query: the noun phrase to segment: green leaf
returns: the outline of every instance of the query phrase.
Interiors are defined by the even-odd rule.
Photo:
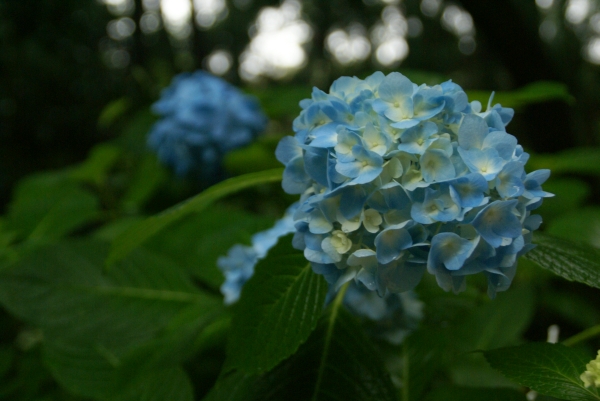
[[[456,387],[442,387],[434,390],[427,394],[424,401],[501,401],[524,401],[527,399],[525,393],[513,389],[495,388],[478,388]]]
[[[50,370],[60,384],[74,393],[100,400],[117,401],[157,400],[190,401],[194,399],[190,380],[180,367],[172,365],[168,365],[152,370],[146,369],[136,377],[131,374],[124,376],[131,380],[123,383],[123,369],[120,365],[121,361],[116,359],[105,349],[52,340],[44,346],[44,358]]]
[[[177,263],[204,283],[216,289],[220,286],[224,279],[222,272],[218,269],[216,264],[218,257],[226,255],[230,247],[237,243],[250,244],[251,236],[257,232],[271,227],[274,223],[273,219],[247,213],[215,204],[211,208],[210,213],[198,213],[175,223],[148,240],[144,247],[162,255]],[[202,230],[197,229],[202,226]]]
[[[337,297],[333,304],[320,320],[317,328],[298,352],[271,371],[261,376],[254,377],[238,372],[226,376],[217,383],[205,401],[336,401],[373,401],[398,401],[398,395],[382,362],[375,349],[354,317],[341,308],[341,297]]]
[[[403,349],[402,390],[402,401],[416,401],[420,400],[423,393],[428,387],[437,370],[444,360],[442,356],[445,346],[445,342],[446,338],[429,329],[423,329],[413,333],[405,339],[402,345]]]
[[[168,177],[166,170],[160,164],[154,155],[150,154],[146,154],[141,160],[131,183],[123,197],[122,201],[123,209],[135,212],[149,199],[158,188]]]
[[[498,103],[505,107],[518,108],[532,104],[545,102],[553,100],[561,100],[571,104],[574,100],[573,96],[569,94],[567,85],[563,83],[548,81],[539,81],[530,84],[524,87],[514,91],[500,92],[496,92],[492,104]],[[482,103],[484,110],[488,102],[491,92],[485,91],[467,91],[468,96],[471,101],[476,100]]]
[[[572,177],[566,178],[557,178],[553,177],[544,184],[544,190],[557,195],[550,199],[546,199],[536,213],[544,217],[544,221],[548,220],[551,221],[555,216],[559,216],[565,213],[565,211],[574,211],[582,206],[591,193],[591,189],[589,184],[583,180]]]
[[[194,397],[192,385],[185,371],[180,367],[167,367],[151,371],[141,382],[130,385],[128,391],[122,394],[110,399],[110,401],[136,401],[140,400],[147,401],[193,401]]]
[[[179,268],[168,261],[146,251],[138,250],[117,265],[106,275],[102,269],[108,246],[92,241],[71,241],[35,249],[14,265],[0,271],[0,302],[11,312],[29,324],[40,327],[44,333],[44,353],[46,362],[56,379],[65,387],[78,394],[99,399],[113,399],[135,384],[139,395],[143,392],[145,383],[156,374],[156,369],[143,370],[144,375],[126,385],[121,382],[119,369],[126,365],[127,358],[141,348],[152,349],[147,346],[166,334],[171,323],[190,307],[195,307],[199,317],[209,319],[218,315],[222,307],[220,298],[209,297],[195,288]],[[178,360],[160,369],[176,369]]]
[[[217,382],[203,401],[249,401],[258,400],[254,393],[255,393],[258,380],[257,377],[239,372],[230,372],[230,373],[223,375]],[[271,400],[265,399],[264,401],[273,401]]]
[[[120,135],[115,139],[115,143],[128,152],[135,155],[141,155],[147,152],[146,146],[140,146],[140,144],[145,144],[147,139],[148,133],[152,126],[157,121],[158,116],[153,113],[149,107],[145,107],[138,111],[137,111],[127,118]]]
[[[109,266],[122,258],[149,238],[163,229],[172,223],[192,213],[199,212],[217,200],[231,194],[252,186],[267,183],[280,181],[283,169],[275,169],[261,172],[248,174],[228,179],[209,188],[198,195],[176,205],[133,226],[114,240],[108,257],[106,262]]]
[[[264,139],[258,140],[247,146],[240,149],[233,150],[227,153],[223,163],[227,172],[234,174],[240,174],[265,170],[280,167],[281,163],[275,158],[275,150],[278,142],[280,138],[264,137]]]
[[[127,97],[122,97],[111,102],[107,104],[101,112],[98,118],[98,128],[108,128],[112,123],[126,112],[131,106],[131,102]]]
[[[600,175],[600,164],[596,163],[600,156],[600,148],[594,147],[586,147],[584,148],[572,148],[555,154],[533,155],[528,163],[532,169],[550,169],[553,174],[574,173]]]
[[[547,233],[556,237],[568,240],[576,238],[579,243],[591,246],[595,248],[600,248],[600,208],[596,207],[589,207],[587,208],[573,210],[562,215],[550,221],[546,230]]]
[[[365,401],[369,400],[388,401],[397,400],[398,396],[389,376],[374,348],[354,318],[345,310],[334,304],[306,344],[289,360],[285,362],[262,383],[263,392],[271,391],[276,399],[286,400],[286,395],[295,394],[289,399],[318,401],[333,400],[346,400]]]
[[[269,370],[296,351],[300,345],[307,339],[316,326],[320,316],[327,292],[327,284],[322,276],[313,273],[311,267],[302,254],[292,248],[289,235],[280,240],[278,245],[270,251],[267,258],[258,263],[254,276],[244,286],[241,298],[236,307],[228,350],[228,367],[236,368],[250,374],[262,373]]]
[[[483,350],[516,344],[524,330],[528,327],[534,312],[534,300],[531,288],[527,287],[516,287],[505,293],[498,294],[497,298],[493,300],[486,300],[484,304],[475,309],[453,329],[452,339],[459,352],[467,352],[475,350]]]
[[[21,350],[17,351],[15,346],[15,351],[12,365],[10,370],[6,376],[0,378],[0,400],[7,401],[48,401],[52,400],[69,401],[85,401],[81,398],[77,397],[58,386],[43,363],[40,353],[38,349],[33,349],[26,351]],[[0,361],[4,362],[5,355],[0,355]]]
[[[137,216],[127,216],[114,220],[110,221],[102,226],[95,230],[93,234],[93,238],[101,240],[105,242],[112,242],[116,237],[120,235],[133,225],[143,220],[143,217]]]
[[[596,388],[585,388],[580,376],[586,369],[586,365],[592,359],[579,349],[569,348],[561,344],[539,343],[531,343],[517,347],[503,348],[484,352],[486,358],[492,367],[498,370],[510,379],[522,385],[530,388],[542,394],[571,401],[585,401],[600,400],[600,396]]]
[[[99,203],[95,196],[84,190],[64,172],[49,172],[30,176],[20,182],[16,189],[6,217],[6,228],[15,230],[22,236],[29,236],[29,240],[55,240],[65,235],[84,224],[96,218],[98,213]]]
[[[541,234],[536,233],[534,241],[537,245],[537,247],[523,256],[527,259],[552,272],[555,274],[568,280],[583,283],[596,288],[600,288],[600,253],[591,247]]]
[[[492,368],[481,353],[475,352],[466,353],[456,355],[451,359],[451,364],[448,368],[448,372],[453,384],[458,386],[471,387],[487,387],[518,388],[519,386],[505,377],[498,371]]]
[[[109,171],[114,165],[122,153],[122,149],[120,147],[110,144],[103,143],[95,146],[86,160],[78,166],[73,168],[70,173],[71,177],[77,180],[88,181],[97,185],[100,185],[104,183],[107,177]]]
[[[7,374],[12,365],[15,353],[13,348],[2,344],[0,347],[0,378]]]

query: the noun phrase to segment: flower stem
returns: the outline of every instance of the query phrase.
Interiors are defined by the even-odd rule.
[[[409,401],[409,393],[410,367],[410,363],[407,343],[406,339],[403,343],[403,365],[402,376],[403,374],[402,381],[402,394],[401,401]]]
[[[567,346],[572,346],[576,344],[584,341],[594,337],[600,335],[600,325],[596,325],[585,330],[561,342]]]

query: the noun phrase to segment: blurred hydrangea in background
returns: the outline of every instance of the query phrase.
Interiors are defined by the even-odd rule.
[[[266,129],[267,119],[255,98],[244,94],[240,90],[223,80],[202,71],[191,73],[183,73],[176,76],[170,86],[163,90],[161,97],[152,107],[153,112],[162,117],[151,129],[148,139],[149,146],[157,152],[159,160],[174,169],[178,176],[193,175],[201,177],[211,183],[223,178],[222,159],[227,152],[244,146],[252,142],[254,138]]]
[[[488,276],[488,293],[490,297],[508,288],[515,273],[517,257],[531,249],[531,232],[541,225],[541,216],[531,214],[549,194],[540,188],[549,176],[549,170],[539,170],[526,175],[524,168],[529,156],[505,128],[512,118],[513,110],[489,103],[485,112],[479,102],[470,103],[461,87],[450,81],[435,86],[417,85],[396,71],[388,75],[378,72],[364,79],[341,77],[333,83],[328,94],[314,87],[312,98],[300,102],[302,111],[294,122],[295,136],[282,138],[275,155],[285,166],[282,186],[287,193],[300,195],[300,205],[294,216],[296,231],[293,246],[302,250],[316,273],[322,274],[336,289],[353,278],[381,295],[411,290],[419,283],[426,269],[435,276],[441,288],[457,292],[465,289],[465,276],[481,272]]]

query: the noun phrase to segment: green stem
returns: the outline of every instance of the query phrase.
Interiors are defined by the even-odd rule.
[[[410,376],[409,365],[410,361],[409,361],[407,341],[405,340],[403,343],[403,360],[402,383],[402,401],[409,401],[409,384]]]
[[[343,301],[344,297],[349,285],[350,281],[349,281],[342,285],[342,286],[336,295],[335,299],[334,299],[332,307],[334,310],[334,319],[331,320],[335,320],[335,317],[337,317],[337,312]]]
[[[319,367],[319,371],[312,400],[315,401],[322,383],[324,367],[329,353],[329,346],[333,335],[333,331],[338,312],[342,304],[346,292],[350,282],[346,282],[338,292],[331,306],[331,312],[328,321],[327,329],[324,341],[324,349]]]
[[[563,341],[562,340],[562,344],[568,346],[572,346],[576,344],[584,341],[594,337],[600,335],[600,325],[596,325],[581,332]]]

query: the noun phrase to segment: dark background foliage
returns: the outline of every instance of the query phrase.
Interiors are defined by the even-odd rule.
[[[128,38],[118,41],[107,37],[106,25],[114,17],[103,3],[95,0],[2,0],[0,4],[0,63],[2,70],[0,81],[0,205],[6,205],[15,181],[31,171],[64,166],[84,158],[92,145],[116,135],[116,130],[98,126],[97,122],[104,105],[125,96],[133,104],[132,108],[146,106],[158,97],[159,89],[167,84],[174,73],[206,66],[206,58],[215,48],[228,50],[233,56],[233,66],[225,77],[236,84],[243,84],[237,74],[237,58],[249,41],[248,30],[261,7],[279,5],[277,1],[228,2],[229,15],[208,30],[195,29],[186,41],[177,41],[163,29],[151,34],[143,34],[139,28]],[[465,55],[458,50],[458,38],[441,27],[441,10],[432,18],[422,14],[420,1],[406,0],[400,4],[405,16],[417,16],[423,23],[422,35],[407,38],[410,48],[409,56],[397,67],[385,69],[434,71],[442,76],[451,78],[467,89],[507,90],[517,88],[538,80],[553,80],[565,83],[576,100],[569,108],[559,101],[550,104],[532,105],[518,113],[511,130],[528,149],[538,152],[553,152],[570,147],[596,144],[600,106],[598,68],[581,57],[585,36],[578,26],[576,30],[560,17],[567,4],[555,0],[552,10],[558,17],[556,36],[550,41],[541,40],[538,29],[544,16],[533,1],[508,0],[489,2],[463,0],[460,4],[472,15],[476,33],[476,48],[473,54]],[[364,76],[378,67],[372,60],[345,65],[336,62],[324,48],[324,40],[329,30],[356,22],[370,28],[377,21],[384,4],[356,0],[302,1],[304,19],[312,26],[313,36],[308,46],[308,63],[296,74],[285,79],[285,84],[316,85],[325,89],[332,80],[341,75]],[[127,51],[130,61],[122,68],[114,68],[107,60],[107,50],[119,48]],[[135,0],[135,8],[128,14],[137,22],[143,12],[142,0]],[[268,78],[258,85],[274,87],[283,83]]]

